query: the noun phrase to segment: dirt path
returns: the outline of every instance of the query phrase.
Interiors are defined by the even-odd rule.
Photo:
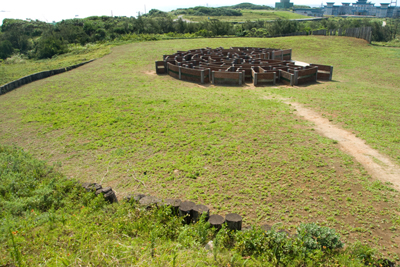
[[[300,104],[295,102],[290,102],[289,99],[265,97],[267,99],[272,99],[281,100],[283,103],[290,104],[296,109],[295,114],[304,118],[304,119],[314,123],[315,125],[314,129],[319,133],[329,138],[337,141],[342,151],[352,156],[360,163],[361,163],[371,176],[384,182],[391,182],[396,190],[400,190],[400,167],[394,163],[386,156],[381,154],[376,150],[365,144],[365,141],[357,137],[352,133],[346,130],[342,129],[338,126],[330,123],[328,119],[323,117],[319,114],[311,109],[304,107]]]

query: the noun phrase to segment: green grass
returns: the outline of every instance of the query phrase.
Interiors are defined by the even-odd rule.
[[[0,62],[0,86],[28,75],[42,71],[61,68],[73,65],[93,59],[99,58],[109,53],[110,53],[110,45],[97,45],[89,44],[85,46],[71,46],[69,53],[53,57],[52,59],[36,60],[31,60],[23,58],[17,55],[2,62]]]
[[[5,267],[14,264],[18,266],[126,266],[131,265],[148,266],[301,266],[322,263],[326,266],[363,266],[363,263],[379,263],[379,253],[360,243],[350,244],[344,249],[339,235],[331,229],[313,224],[302,224],[297,228],[298,236],[289,238],[275,227],[270,231],[266,232],[256,227],[246,231],[230,232],[224,227],[217,233],[203,220],[193,225],[184,225],[181,218],[174,216],[169,208],[147,210],[133,202],[129,203],[124,201],[111,205],[106,203],[100,194],[97,198],[93,192],[86,192],[79,183],[65,178],[55,167],[50,167],[22,150],[15,147],[0,146],[0,212],[0,264]],[[214,248],[210,251],[203,247],[209,240],[214,240]]]
[[[396,110],[398,81],[396,77],[398,50],[369,46],[364,41],[350,38],[308,36],[271,39],[207,39],[164,41],[131,44],[114,48],[111,54],[79,69],[30,84],[0,97],[1,116],[0,143],[16,143],[43,159],[63,162],[62,170],[68,176],[84,181],[96,181],[114,187],[120,197],[132,191],[167,197],[187,199],[210,206],[214,213],[236,212],[243,215],[245,224],[281,223],[282,227],[292,232],[301,222],[316,222],[336,229],[346,243],[359,240],[395,257],[399,252],[398,243],[400,231],[398,192],[370,177],[362,167],[345,154],[330,140],[312,131],[312,125],[295,116],[291,107],[274,100],[266,100],[262,97],[269,94],[290,96],[326,114],[335,114],[333,120],[350,128],[393,158],[400,147],[396,142],[388,149],[392,134],[399,130],[394,122],[377,127],[372,122],[380,114],[382,120],[399,122]],[[161,59],[163,54],[206,46],[211,47],[246,46],[292,48],[296,59],[308,62],[334,65],[334,82],[296,88],[202,86],[154,74],[154,61]]]
[[[266,20],[287,19],[295,19],[308,18],[305,16],[298,14],[286,11],[282,11],[260,10],[242,10],[243,16],[201,16],[183,15],[182,19],[186,19],[192,21],[201,21],[208,20],[208,18],[213,19],[217,19],[221,21],[234,22],[244,22],[248,20],[252,21],[261,20]]]

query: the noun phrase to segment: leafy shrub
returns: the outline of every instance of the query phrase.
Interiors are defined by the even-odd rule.
[[[9,57],[13,52],[13,48],[11,42],[8,40],[3,40],[5,41],[0,41],[0,59],[5,59]]]
[[[5,214],[21,215],[25,211],[33,209],[42,211],[46,211],[52,208],[59,208],[65,205],[66,202],[65,195],[73,190],[79,190],[80,188],[76,189],[75,182],[71,180],[67,180],[64,176],[57,172],[52,167],[48,167],[45,162],[37,160],[27,153],[20,149],[14,147],[0,146],[0,210]]]
[[[36,56],[40,59],[48,58],[52,58],[54,55],[66,53],[68,51],[67,47],[60,38],[53,34],[48,34],[46,35],[41,37],[37,45]]]
[[[317,249],[321,250],[342,248],[343,244],[340,240],[340,235],[336,233],[334,229],[331,229],[327,227],[318,226],[318,225],[314,223],[310,223],[306,224],[302,223],[297,229],[298,235],[298,239],[304,242],[304,246],[309,250],[313,250]]]

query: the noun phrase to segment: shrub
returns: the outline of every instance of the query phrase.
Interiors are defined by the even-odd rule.
[[[327,227],[321,227],[314,223],[309,223],[307,224],[301,224],[297,229],[298,234],[298,238],[303,242],[305,247],[309,250],[313,250],[317,249],[321,250],[342,248],[343,244],[340,240],[340,235],[336,233],[334,229],[331,229]]]
[[[13,48],[11,42],[9,40],[5,40],[0,42],[0,59],[5,59],[9,57],[13,52]]]
[[[37,58],[41,59],[48,58],[52,58],[54,55],[66,53],[68,49],[67,50],[67,46],[63,43],[62,39],[59,38],[53,34],[47,34],[49,35],[42,36],[39,41],[37,47],[36,54]]]

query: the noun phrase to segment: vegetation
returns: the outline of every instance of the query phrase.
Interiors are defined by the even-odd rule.
[[[269,6],[263,5],[258,5],[246,2],[238,4],[237,5],[229,6],[226,8],[241,9],[258,10],[271,10],[275,8]]]
[[[364,264],[385,264],[376,251],[360,243],[349,244],[347,250],[341,249],[343,245],[338,234],[334,230],[314,224],[301,224],[297,229],[298,236],[289,238],[286,233],[277,231],[276,226],[267,232],[257,227],[253,227],[245,231],[231,232],[224,227],[217,233],[203,218],[195,225],[185,225],[181,218],[174,216],[168,207],[147,210],[132,202],[109,205],[100,194],[97,198],[93,192],[86,192],[77,181],[67,179],[56,169],[60,166],[50,167],[17,147],[0,146],[0,205],[1,209],[0,226],[0,265],[5,266],[12,263],[21,266],[119,265],[164,266],[197,265],[212,266],[301,266],[322,263],[326,266],[364,266]],[[207,250],[203,247],[211,239],[214,245]]]
[[[372,180],[363,168],[338,149],[335,143],[316,134],[311,125],[293,115],[291,107],[274,100],[265,100],[264,96],[279,94],[312,106],[333,121],[344,125],[381,151],[389,155],[399,163],[400,144],[394,141],[398,128],[395,123],[398,119],[396,91],[398,87],[396,49],[369,46],[364,40],[349,38],[305,36],[269,39],[249,38],[178,40],[136,43],[113,48],[113,53],[82,68],[22,87],[0,98],[1,117],[0,142],[4,144],[16,143],[43,159],[53,162],[63,161],[62,171],[67,175],[83,181],[96,181],[113,187],[120,197],[132,191],[164,197],[186,199],[209,205],[214,213],[236,212],[244,216],[244,225],[280,224],[276,227],[294,234],[301,223],[313,223],[333,229],[341,236],[340,241],[346,244],[359,240],[393,259],[397,259],[400,226],[398,193],[387,184]],[[164,54],[206,46],[211,47],[245,46],[291,48],[297,60],[333,65],[335,82],[311,85],[305,88],[269,87],[205,87],[154,74],[154,62]]]
[[[400,19],[387,20],[387,24],[383,28],[381,20],[367,19],[340,19],[332,18],[328,20],[306,22],[290,21],[289,19],[303,18],[304,16],[289,12],[249,9],[244,9],[240,12],[236,9],[196,7],[189,9],[179,9],[173,13],[186,14],[183,18],[175,19],[168,13],[153,9],[146,15],[136,17],[110,17],[104,16],[65,20],[54,25],[38,21],[29,21],[9,19],[5,19],[1,27],[0,38],[0,60],[8,58],[14,55],[31,59],[45,59],[69,52],[79,45],[83,46],[90,43],[118,42],[122,40],[150,40],[165,39],[155,35],[165,35],[164,37],[203,37],[226,36],[251,37],[261,37],[284,34],[300,31],[305,32],[320,29],[346,29],[352,27],[371,26],[373,30],[372,40],[378,42],[386,42],[395,40],[400,28]],[[198,23],[189,23],[183,19],[200,22]],[[271,22],[265,20],[276,20]]]
[[[265,10],[249,9],[241,9],[242,15],[240,16],[205,16],[183,15],[181,18],[197,22],[205,21],[209,19],[217,19],[224,22],[229,22],[234,24],[241,23],[248,21],[255,21],[259,20],[264,21],[269,21],[279,19],[295,19],[308,18],[302,15],[286,11]],[[232,25],[233,28],[236,25]]]
[[[176,15],[181,15],[186,14],[184,15],[205,16],[241,16],[242,14],[239,10],[235,10],[230,8],[222,7],[218,8],[199,6],[192,8],[187,8],[185,9],[181,8],[174,11],[172,12]]]

